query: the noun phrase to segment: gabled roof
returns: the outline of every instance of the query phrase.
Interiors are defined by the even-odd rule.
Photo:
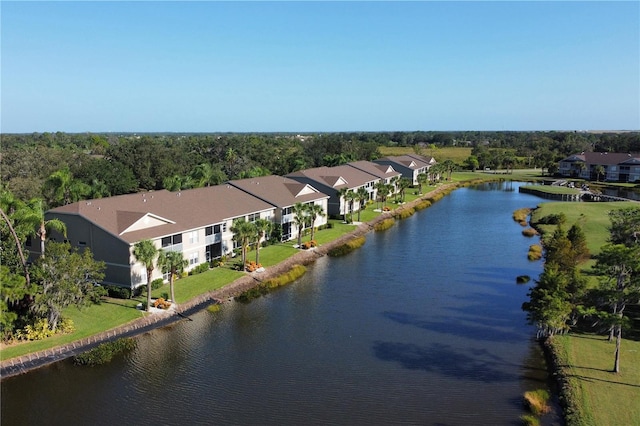
[[[304,177],[321,185],[337,190],[343,188],[356,188],[365,185],[366,183],[375,181],[379,179],[377,176],[347,165],[342,165],[333,167],[321,167],[297,171],[286,175],[293,179]]]
[[[419,169],[430,166],[430,165],[435,163],[435,160],[431,157],[427,157],[410,154],[405,155],[397,156],[391,156],[383,157],[377,160],[373,160],[376,162],[388,163],[400,165],[413,170]]]
[[[383,179],[392,178],[397,176],[401,176],[401,173],[397,171],[390,165],[379,164],[367,161],[358,161],[354,162],[347,163],[348,166],[364,171],[377,177]]]
[[[47,214],[55,214],[59,217],[64,214],[79,215],[115,236],[129,243],[134,243],[143,239],[152,239],[196,229],[253,213],[274,210],[272,205],[228,184],[173,192],[164,190],[124,195],[78,202],[50,210]]]
[[[327,194],[322,193],[312,186],[286,177],[273,175],[260,177],[229,181],[229,184],[268,203],[280,208],[285,208],[293,205],[298,202],[305,203],[330,198]]]
[[[635,164],[633,159],[640,161],[640,154],[619,153],[597,152],[584,152],[580,154],[574,154],[560,161],[563,162],[584,162],[590,165],[605,165],[605,166],[621,164],[623,163],[628,164]]]

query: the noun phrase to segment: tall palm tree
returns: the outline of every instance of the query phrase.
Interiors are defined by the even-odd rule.
[[[242,271],[246,270],[246,256],[248,247],[254,236],[256,233],[255,226],[252,222],[248,222],[243,218],[234,219],[231,230],[234,234],[233,239],[240,245],[242,254]]]
[[[340,208],[344,203],[343,214],[343,218],[344,222],[346,222],[347,208],[347,204],[346,195],[349,190],[346,186],[342,188],[337,190],[337,194]]]
[[[214,174],[213,169],[210,163],[206,162],[207,163],[202,163],[195,166],[190,175],[195,182],[195,187],[200,187],[209,186]]]
[[[323,207],[318,204],[312,203],[307,205],[307,214],[310,222],[311,232],[311,240],[314,240],[315,226],[315,222],[318,217],[324,217],[325,215]]]
[[[598,183],[599,181],[600,176],[604,176],[606,173],[604,166],[600,165],[599,165],[595,167],[595,171],[597,179]]]
[[[357,195],[356,192],[352,191],[348,191],[345,195],[345,200],[347,201],[349,209],[350,218],[350,222],[353,222],[353,209],[354,203],[357,199]]]
[[[169,273],[170,293],[172,303],[176,303],[174,291],[174,275],[180,273],[188,266],[188,261],[183,258],[183,254],[181,252],[160,250],[158,257],[158,266],[162,268],[163,273]]]
[[[133,254],[136,260],[145,266],[147,274],[147,305],[146,309],[149,313],[151,305],[151,275],[154,269],[154,261],[160,251],[157,249],[152,241],[147,239],[148,240],[142,240],[134,244],[133,250]]]
[[[360,222],[361,218],[361,211],[365,209],[366,207],[366,203],[369,199],[369,193],[364,187],[360,187],[356,192],[357,198],[358,204],[359,202],[358,218],[358,222]]]
[[[401,202],[404,202],[406,189],[410,187],[412,183],[410,179],[402,177],[397,183],[398,193],[400,197]]]
[[[450,159],[447,159],[442,163],[443,167],[447,174],[447,180],[451,180],[451,176],[453,171],[455,171],[457,167],[454,161]]]
[[[426,184],[428,184],[427,183],[429,179],[428,172],[426,173],[422,173],[417,176],[418,190],[419,194],[422,194],[422,186]]]
[[[45,188],[49,189],[53,191],[53,197],[52,201],[57,205],[64,205],[78,201],[91,193],[91,187],[83,182],[74,178],[68,166],[51,174],[45,182]]]
[[[45,243],[48,231],[54,230],[60,233],[67,237],[67,228],[65,223],[56,218],[47,220],[45,214],[44,202],[40,199],[32,199],[20,209],[15,212],[14,217],[17,223],[17,227],[27,228],[36,230],[36,235],[40,236],[40,247],[41,257],[45,257]]]
[[[302,234],[304,227],[307,222],[307,209],[304,204],[297,202],[299,203],[295,203],[292,209],[294,216],[294,223],[296,224],[298,231],[298,235],[297,242],[299,248],[301,245]]]
[[[382,179],[374,184],[374,188],[375,188],[377,192],[376,197],[377,209],[381,209],[380,208],[378,204],[379,201],[382,200],[382,194],[386,189],[386,184]]]
[[[256,246],[256,264],[259,264],[259,256],[261,245],[262,239],[266,237],[270,233],[272,228],[273,222],[267,219],[262,219],[262,218],[255,221],[254,224],[256,232],[257,239]]]

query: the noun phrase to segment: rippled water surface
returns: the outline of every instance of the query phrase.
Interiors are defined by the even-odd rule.
[[[520,400],[524,391],[546,386],[543,360],[521,308],[528,288],[514,283],[518,275],[538,276],[542,264],[526,261],[527,247],[535,241],[521,236],[521,227],[510,219],[515,209],[537,205],[538,198],[517,192],[517,183],[460,189],[430,207],[384,232],[368,234],[366,246],[343,258],[321,258],[300,281],[248,304],[228,303],[217,313],[203,311],[186,320],[139,337],[137,350],[103,367],[83,368],[64,362],[2,382],[2,425],[32,424],[63,425],[74,424],[270,424],[274,425],[343,424],[516,425],[524,411]]]

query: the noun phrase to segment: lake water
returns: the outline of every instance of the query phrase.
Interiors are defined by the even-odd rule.
[[[529,285],[516,285],[517,275],[528,275],[535,279],[542,270],[542,263],[526,261],[528,246],[537,241],[521,236],[521,227],[510,218],[514,209],[536,206],[541,200],[517,191],[518,183],[501,183],[457,190],[432,206],[384,232],[368,234],[366,246],[342,258],[320,258],[298,282],[247,304],[227,303],[216,313],[203,311],[186,320],[140,336],[136,350],[102,367],[77,367],[67,361],[2,381],[2,425],[136,424],[343,425],[419,424],[424,425],[517,425],[523,413],[522,393],[546,386],[547,378],[542,354],[521,308]],[[559,424],[555,415],[546,419],[546,424]]]

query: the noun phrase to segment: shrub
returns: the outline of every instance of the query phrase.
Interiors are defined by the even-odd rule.
[[[263,266],[259,263],[254,262],[256,261],[250,261],[249,263],[248,261],[245,267],[245,270],[249,272],[253,272],[262,267]]]
[[[41,340],[52,336],[56,333],[49,328],[49,324],[47,318],[43,319],[39,319],[33,324],[26,325],[24,329],[16,331],[16,338],[19,340],[26,340],[30,341],[37,340]]]
[[[549,392],[543,389],[537,389],[539,390],[525,392],[524,397],[524,402],[527,407],[534,415],[538,416],[542,414],[547,413],[550,409],[548,404],[549,398]]]
[[[523,208],[515,211],[512,216],[514,221],[518,222],[519,224],[523,226],[527,226],[527,219],[532,209],[530,208]]]
[[[152,290],[156,290],[160,288],[164,285],[164,280],[161,278],[156,278],[158,279],[154,279],[151,283],[151,288]]]
[[[367,241],[363,235],[359,237],[355,237],[343,244],[332,249],[328,253],[328,255],[334,257],[345,255],[358,248],[362,246]]]
[[[398,211],[395,212],[394,217],[397,219],[405,219],[411,216],[415,213],[415,209],[413,208],[408,208],[406,209],[402,209]]]
[[[153,302],[153,307],[160,309],[167,309],[171,306],[171,302],[166,301],[164,298],[160,297]]]
[[[528,255],[528,259],[533,261],[534,260],[538,260],[542,258],[542,246],[538,245],[539,244],[534,244],[529,247]]]
[[[289,271],[276,277],[272,278],[268,280],[264,281],[263,285],[270,289],[276,288],[290,283],[296,280],[302,276],[306,273],[306,267],[298,264],[293,266]]]
[[[524,284],[529,282],[530,281],[530,277],[527,275],[521,275],[516,278],[516,282],[519,284]]]
[[[387,218],[379,222],[374,225],[374,230],[377,231],[381,231],[386,230],[390,228],[394,225],[396,219],[392,218]]]
[[[309,249],[317,246],[317,242],[316,240],[312,240],[307,242],[302,243],[302,248],[305,249]]]
[[[121,299],[129,299],[131,296],[131,290],[128,288],[112,285],[104,285],[105,290],[106,290],[109,297]]]
[[[539,234],[538,231],[533,228],[530,227],[523,230],[522,229],[522,234],[527,237],[533,237]]]
[[[73,357],[75,365],[81,365],[92,366],[104,364],[110,361],[116,355],[123,352],[132,350],[136,345],[134,338],[120,338],[120,339],[110,342],[103,343],[88,351]]]
[[[425,209],[431,206],[431,202],[428,200],[423,200],[419,202],[413,208],[417,211]]]
[[[209,263],[205,262],[198,265],[189,272],[190,275],[193,275],[205,272],[209,270]]]
[[[532,415],[526,414],[528,415],[522,415],[520,418],[525,426],[539,426],[540,424],[540,420],[536,417]]]
[[[565,223],[566,221],[566,215],[562,212],[558,214],[552,214],[542,217],[538,222],[539,224],[548,225],[560,225]]]

